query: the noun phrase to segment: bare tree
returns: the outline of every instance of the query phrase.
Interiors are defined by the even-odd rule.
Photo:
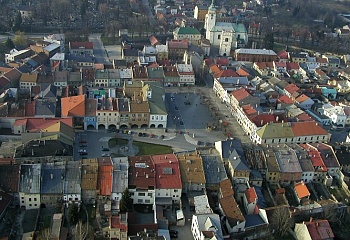
[[[286,235],[293,224],[293,219],[292,221],[291,215],[287,206],[281,206],[279,207],[278,207],[273,211],[272,216],[270,219],[270,225],[271,229],[274,234],[282,237]]]
[[[72,231],[73,239],[80,240],[84,240],[86,237],[89,231],[89,227],[88,222],[85,222],[85,223],[81,220],[73,227]]]

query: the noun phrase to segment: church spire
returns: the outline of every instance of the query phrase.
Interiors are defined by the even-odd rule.
[[[212,0],[211,3],[211,4],[208,9],[209,10],[214,10],[215,12],[216,8],[215,10],[214,0]]]

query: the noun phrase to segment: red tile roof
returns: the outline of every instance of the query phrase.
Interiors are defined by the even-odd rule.
[[[113,170],[113,168],[112,161],[110,157],[105,157],[107,158],[98,158],[98,180],[97,184],[100,195],[106,196],[110,196],[112,191]]]
[[[304,182],[298,182],[300,183],[296,183],[294,187],[297,195],[299,199],[306,198],[304,197],[309,197],[310,195],[310,193],[307,187]]]
[[[158,44],[159,44],[159,43],[158,39],[154,36],[152,35],[149,39],[149,40],[152,46],[153,44],[153,46]]]
[[[232,92],[231,94],[235,97],[237,101],[240,101],[246,98],[250,95],[244,88],[241,88],[237,90]]]
[[[326,172],[327,170],[327,168],[324,163],[321,156],[319,151],[314,147],[308,144],[300,144],[298,145],[305,149],[306,149],[311,160],[311,162],[313,166],[316,171]]]
[[[289,84],[283,89],[286,91],[290,93],[290,94],[294,94],[292,93],[299,91],[300,88],[294,84],[292,83],[290,84]]]
[[[252,188],[248,188],[247,191],[246,189],[244,193],[248,203],[252,203],[257,201],[257,195],[254,187],[250,187]]]
[[[212,60],[214,59],[208,59],[210,58],[204,60],[206,66],[208,66],[208,67],[212,65],[215,65],[214,61]]]
[[[239,77],[239,76],[234,70],[230,69],[226,69],[221,71],[220,71],[216,77]]]
[[[286,62],[275,62],[275,66],[278,67],[282,68],[286,68],[287,65]]]
[[[309,222],[305,222],[305,226],[306,225],[312,240],[321,240],[332,239],[335,237],[331,227],[328,221],[329,220],[324,220],[316,219]]]
[[[27,117],[31,117],[35,115],[35,111],[36,101],[29,101],[31,102],[26,102],[25,105],[25,116]]]
[[[256,109],[253,106],[249,105],[245,105],[243,106],[242,107],[242,108],[246,115],[250,118],[254,118],[257,114],[258,113]]]
[[[181,175],[180,171],[179,162],[177,158],[174,154],[165,154],[163,155],[155,155],[151,156],[153,162],[155,166],[156,176],[156,188],[159,189],[181,189],[182,187]]]
[[[314,121],[313,118],[306,113],[305,112],[301,114],[296,117],[297,120],[301,122],[312,121]]]
[[[26,131],[33,132],[35,132],[41,129],[47,128],[47,127],[57,123],[57,122],[61,122],[71,127],[73,127],[73,119],[71,118],[29,118],[25,119],[19,119],[15,121],[14,126],[19,126],[25,124],[25,127]]]
[[[318,122],[312,121],[311,121],[309,122],[292,122],[291,125],[292,131],[295,137],[296,136],[303,136],[322,135],[326,135],[329,133],[316,123]]]
[[[156,185],[155,174],[155,170],[153,162],[150,156],[130,156],[129,159],[130,166],[129,171],[129,186],[130,186],[141,189],[148,189],[149,187],[153,187],[153,189]]]
[[[211,73],[213,74],[215,78],[220,74],[221,70],[222,69],[218,66],[216,65],[211,65],[210,68]]]
[[[218,58],[213,61],[215,61],[217,65],[224,66],[228,66],[230,62],[230,60],[226,58]]]
[[[275,123],[284,121],[288,120],[282,115],[278,115],[270,114],[263,113],[265,114],[261,114],[257,115],[250,120],[258,127],[261,127],[268,123]]]
[[[93,49],[93,42],[70,42],[70,49],[77,49],[82,48],[89,49]]]
[[[289,55],[288,52],[284,51],[286,50],[282,50],[278,52],[277,55],[280,59],[289,59]]]
[[[292,99],[285,95],[282,95],[277,101],[280,103],[288,104],[292,104],[294,103]]]
[[[288,71],[293,70],[298,70],[299,68],[299,64],[297,63],[291,62],[287,62],[287,69]]]
[[[128,231],[128,226],[127,222],[122,222],[121,220],[121,216],[119,215],[117,216],[111,216],[110,219],[110,228],[119,229],[126,232]]]
[[[85,116],[85,95],[77,95],[79,96],[75,96],[63,98],[62,97],[61,102],[62,116]]]

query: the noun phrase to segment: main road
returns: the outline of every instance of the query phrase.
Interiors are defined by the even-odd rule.
[[[96,59],[96,63],[101,63],[105,64],[110,63],[107,53],[101,40],[101,34],[99,33],[93,33],[95,34],[90,34],[89,39],[90,42],[93,42],[95,61]]]

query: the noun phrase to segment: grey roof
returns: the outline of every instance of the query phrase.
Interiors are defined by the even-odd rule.
[[[64,142],[57,140],[46,140],[44,141],[32,140],[16,148],[15,154],[14,158],[29,157],[37,157],[58,156],[73,156],[73,147],[70,145],[64,143]]]
[[[37,99],[35,106],[35,115],[40,116],[55,116],[56,108],[56,101],[50,101],[41,99]]]
[[[214,213],[210,213],[212,214],[205,214],[193,215],[198,218],[197,219],[199,228],[199,231],[212,231],[215,235],[217,240],[221,240],[223,239],[223,235],[221,226],[220,219],[219,215]],[[214,230],[213,228],[214,226]],[[216,227],[216,231],[215,229]]]
[[[62,194],[63,192],[63,182],[65,170],[65,165],[62,164],[64,163],[58,164],[49,163],[47,164],[43,164],[42,167],[41,174],[42,178],[41,187],[41,194]]]
[[[60,48],[60,45],[55,43],[53,43],[49,45],[45,47],[44,46],[44,50],[46,50],[50,52],[59,48]]]
[[[130,56],[137,57],[139,54],[139,50],[137,49],[123,49],[123,55],[126,56]]]
[[[241,158],[235,149],[234,149],[230,155],[228,159],[232,166],[235,171],[237,170],[244,171],[250,171],[250,167],[249,169],[248,164],[245,160],[246,159],[241,159]]]
[[[66,54],[66,60],[70,61],[81,62],[95,62],[95,61],[94,57],[87,55],[78,55],[70,54]]]
[[[118,101],[118,111],[121,112],[129,112],[129,99],[127,98],[118,98],[117,103]]]
[[[313,172],[314,170],[310,157],[306,149],[305,149],[301,147],[297,144],[293,143],[289,143],[288,146],[295,151],[299,161],[300,166],[303,172]]]
[[[41,96],[43,98],[52,98],[56,99],[57,95],[57,88],[55,85],[51,84],[50,84],[42,91]]]
[[[149,85],[149,87],[152,91],[152,96],[148,100],[150,108],[150,114],[167,115],[167,113],[165,103],[163,99],[164,94],[165,96],[165,91],[163,86],[162,83],[158,82],[145,82],[145,84]]]
[[[225,84],[242,85],[248,85],[249,83],[248,78],[246,77],[221,77],[220,76],[219,81],[221,84]]]
[[[20,190],[18,191],[28,194],[39,194],[40,192],[40,188],[41,168],[41,164],[23,164],[21,165],[20,176]]]
[[[211,155],[213,156],[206,155],[202,155],[204,170],[207,185],[208,184],[218,184],[223,180],[227,179],[227,176],[224,165],[220,157],[221,156],[217,156]]]
[[[273,145],[275,153],[276,158],[281,172],[298,173],[302,172],[302,170],[295,151],[284,144],[281,144],[277,145]]]
[[[115,193],[122,193],[128,186],[128,168],[129,166],[127,157],[121,157],[117,158],[114,158],[112,159],[113,163],[113,177],[112,192]]]
[[[228,159],[231,154],[231,152],[235,149],[241,159],[245,159],[242,145],[241,141],[238,139],[231,139],[233,140],[229,140],[221,141],[221,145],[222,157],[224,159]]]
[[[63,190],[64,194],[80,194],[81,192],[81,185],[80,187],[81,179],[81,162],[79,161],[67,161],[66,165],[66,169],[64,179],[64,188]]]

